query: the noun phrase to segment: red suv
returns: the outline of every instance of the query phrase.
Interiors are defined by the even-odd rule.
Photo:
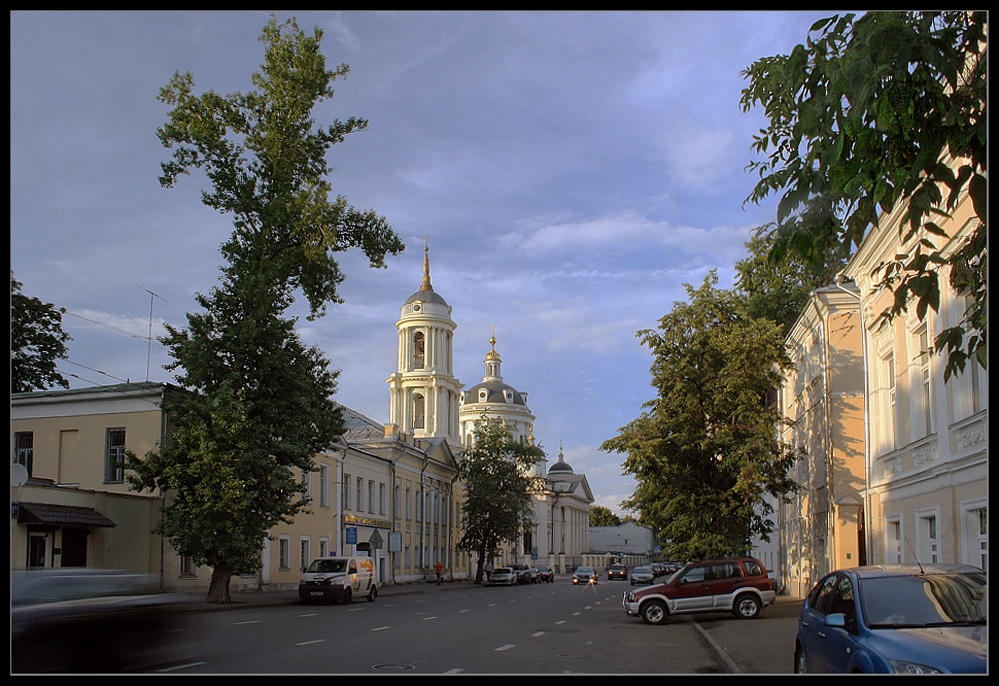
[[[765,606],[774,603],[776,595],[766,569],[759,560],[749,557],[735,557],[690,563],[663,583],[624,593],[623,606],[628,615],[639,616],[648,624],[667,624],[670,615],[719,611],[730,611],[737,617],[747,619],[757,618]]]

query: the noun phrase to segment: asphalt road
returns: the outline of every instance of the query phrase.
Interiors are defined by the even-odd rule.
[[[792,670],[792,651],[801,599],[779,596],[776,603],[766,608],[759,618],[752,620],[740,620],[727,613],[710,613],[673,617],[671,625],[687,624],[698,636],[706,649],[712,654],[724,673],[763,674],[790,674]],[[300,605],[297,591],[245,591],[233,594],[233,604],[222,606],[197,601],[192,604],[193,611],[219,612],[271,605]],[[445,581],[440,587],[431,582],[389,585],[380,588],[379,601],[400,595],[429,594],[475,588],[475,584],[467,581]],[[600,581],[601,594],[613,589],[618,598],[630,588],[629,583],[616,581]],[[666,627],[649,627],[648,632],[649,638]],[[553,586],[570,584],[567,578],[558,578]],[[637,617],[626,620],[642,624]],[[619,606],[616,611],[624,615]]]

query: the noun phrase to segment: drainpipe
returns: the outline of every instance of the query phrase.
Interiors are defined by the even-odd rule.
[[[836,287],[845,293],[857,298],[862,334],[862,346],[864,409],[865,482],[864,496],[865,556],[864,562],[872,564],[871,556],[872,552],[871,541],[872,536],[870,503],[871,469],[870,404],[869,377],[868,333],[865,320],[862,295],[858,292],[851,291],[843,286],[845,276],[842,271],[836,274],[835,283]]]

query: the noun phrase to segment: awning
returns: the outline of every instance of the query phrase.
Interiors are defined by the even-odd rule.
[[[85,507],[41,503],[19,502],[18,523],[37,523],[70,526],[116,527],[115,523],[103,514],[93,508]]]

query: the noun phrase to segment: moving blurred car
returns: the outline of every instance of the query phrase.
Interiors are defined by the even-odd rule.
[[[595,570],[592,566],[580,566],[573,572],[572,579],[573,585],[586,584],[594,584],[598,583],[598,576]]]
[[[488,576],[488,581],[489,585],[518,585],[518,576],[511,567],[497,567]]]
[[[531,582],[530,571],[526,564],[515,563],[508,565],[513,571],[517,578],[517,583],[522,584],[527,584]]]
[[[794,648],[794,673],[894,673],[898,674],[983,673],[987,672],[987,574],[972,565],[918,565],[866,566],[835,571],[822,578],[803,602]]]
[[[628,615],[641,617],[647,624],[666,624],[671,614],[729,611],[739,618],[750,619],[758,617],[765,606],[774,603],[776,597],[765,568],[758,559],[750,557],[734,557],[691,563],[662,583],[643,589],[626,593],[621,602]]]
[[[541,567],[532,567],[530,571],[531,573],[531,579],[532,583],[554,583],[554,572],[549,566],[543,566]]]
[[[187,627],[184,610],[191,600],[187,595],[159,593],[156,576],[123,571],[86,568],[58,568],[11,572],[11,673],[75,672],[114,673],[148,668],[187,658],[195,653],[196,638]]]
[[[621,564],[612,564],[608,569],[608,580],[619,579],[624,581],[627,577],[627,571],[625,565]]]
[[[629,578],[631,585],[644,584],[650,584],[654,583],[656,576],[652,566],[637,566],[632,569]]]

